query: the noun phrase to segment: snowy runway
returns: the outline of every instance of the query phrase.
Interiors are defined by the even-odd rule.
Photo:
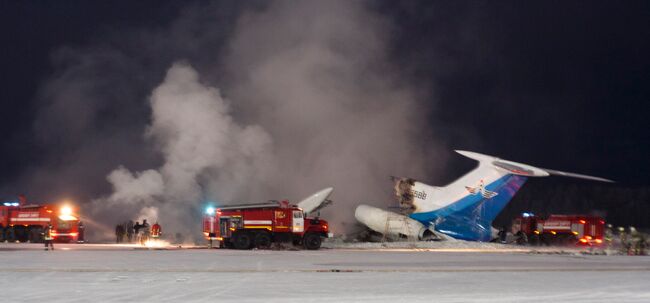
[[[650,302],[650,257],[534,254],[495,251],[494,253],[402,250],[360,250],[330,249],[315,251],[247,251],[198,249],[140,250],[123,246],[61,245],[53,252],[42,251],[38,245],[0,244],[0,288],[4,302],[23,302],[41,300],[59,302],[120,301],[160,302],[213,301],[227,300],[277,302],[334,301],[357,302],[424,302],[439,301],[519,302],[528,298],[578,302]]]

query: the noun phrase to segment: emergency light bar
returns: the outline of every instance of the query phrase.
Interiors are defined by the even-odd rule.
[[[4,206],[19,206],[19,203],[17,202],[4,202],[4,204],[3,202]]]

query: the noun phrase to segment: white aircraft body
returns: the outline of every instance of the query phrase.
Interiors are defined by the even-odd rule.
[[[489,241],[495,237],[495,231],[491,226],[493,220],[506,205],[529,177],[545,177],[551,174],[607,182],[613,182],[602,178],[535,167],[474,152],[456,150],[462,155],[478,161],[479,165],[473,170],[444,187],[435,187],[407,178],[395,178],[395,192],[402,208],[411,213],[407,216],[366,205],[359,205],[355,212],[356,219],[374,231],[385,234],[417,238],[423,240],[448,236],[458,239],[477,241]]]

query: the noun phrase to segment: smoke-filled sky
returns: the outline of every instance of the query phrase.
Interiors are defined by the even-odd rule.
[[[620,181],[618,186],[646,187],[650,180],[650,129],[648,103],[650,90],[650,5],[644,1],[618,4],[602,2],[489,3],[452,1],[211,1],[112,1],[108,3],[69,1],[48,3],[22,1],[0,3],[2,48],[1,105],[0,197],[9,198],[24,192],[33,201],[74,200],[99,224],[110,226],[124,219],[156,218],[177,232],[190,233],[193,227],[183,223],[194,220],[208,201],[223,203],[283,199],[295,201],[324,187],[335,186],[335,206],[323,213],[340,231],[353,224],[352,211],[357,204],[391,205],[391,187],[388,175],[410,176],[432,184],[444,184],[474,164],[450,152],[454,149],[468,149],[538,166],[602,176]]]

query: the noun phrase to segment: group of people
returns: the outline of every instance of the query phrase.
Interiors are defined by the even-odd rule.
[[[115,231],[116,239],[116,243],[124,243],[126,238],[127,243],[139,243],[143,245],[150,239],[157,239],[162,235],[161,227],[157,222],[151,227],[145,218],[141,225],[138,220],[135,223],[131,220],[128,221],[121,224],[116,225]]]
[[[620,244],[620,253],[627,255],[646,255],[646,250],[648,246],[648,239],[647,235],[643,233],[638,231],[635,227],[630,226],[627,230],[622,227],[617,227]],[[608,224],[605,231],[605,239],[609,247],[610,246],[614,236],[614,232],[611,224]]]

